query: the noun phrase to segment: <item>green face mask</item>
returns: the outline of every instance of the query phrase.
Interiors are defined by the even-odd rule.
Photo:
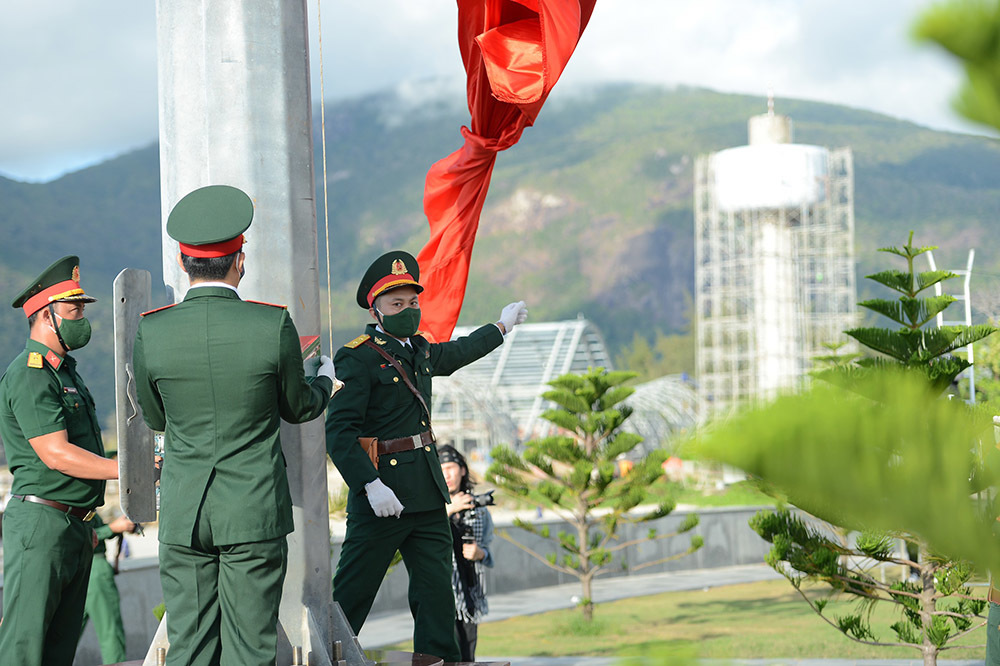
[[[381,313],[381,323],[382,327],[388,334],[398,338],[407,338],[415,334],[418,328],[421,317],[421,312],[419,308],[413,308],[407,307],[398,313],[391,315],[386,315]]]
[[[54,318],[58,317],[60,321],[56,330],[57,335],[64,346],[68,350],[74,350],[79,349],[86,345],[91,338],[92,331],[90,323],[88,319],[84,318],[73,320],[61,317],[50,311]]]

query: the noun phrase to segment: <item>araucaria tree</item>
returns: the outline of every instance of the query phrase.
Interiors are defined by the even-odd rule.
[[[835,536],[837,529],[821,529],[784,509],[759,512],[751,521],[751,527],[774,546],[765,560],[785,576],[819,616],[853,640],[874,645],[914,647],[922,652],[924,665],[936,665],[939,652],[961,647],[955,641],[984,625],[985,599],[973,595],[968,584],[974,572],[970,563],[951,560],[934,553],[917,535],[906,532],[872,532],[859,534],[853,545]],[[849,389],[862,390],[877,373],[903,372],[921,377],[933,394],[941,395],[970,363],[953,352],[996,331],[988,325],[935,327],[927,325],[955,299],[947,295],[924,297],[922,292],[956,275],[947,271],[915,272],[913,260],[933,247],[913,247],[911,234],[905,246],[880,249],[905,259],[907,270],[886,270],[867,277],[898,293],[897,300],[877,299],[860,302],[862,306],[892,320],[899,328],[864,327],[845,332],[878,355],[832,363],[829,369],[816,373],[820,378]],[[853,596],[861,604],[859,611],[832,618],[825,612],[828,599],[812,599],[802,589],[803,581],[822,581],[831,587],[831,595],[841,593]],[[877,602],[893,603],[900,610],[899,619],[888,627],[896,640],[880,640],[871,625],[870,612]],[[876,570],[887,564],[904,575],[889,581]],[[888,441],[874,444],[893,450],[894,442]],[[886,396],[870,395],[880,403]],[[901,540],[908,548],[895,547]],[[897,465],[909,462],[898,458]]]
[[[592,580],[613,566],[616,554],[635,544],[671,537],[691,530],[699,523],[696,515],[691,513],[675,532],[661,534],[651,529],[642,537],[621,542],[618,529],[624,524],[649,521],[668,515],[676,505],[669,499],[661,500],[648,512],[632,512],[651,496],[658,497],[667,483],[661,466],[668,454],[660,449],[641,456],[630,455],[635,464],[622,474],[616,461],[631,454],[642,441],[642,436],[621,429],[633,410],[623,403],[635,390],[624,384],[637,375],[630,372],[609,372],[600,367],[581,374],[567,374],[549,383],[553,388],[542,396],[559,407],[545,411],[541,416],[558,427],[558,434],[526,442],[521,453],[503,445],[492,449],[493,462],[486,473],[489,480],[505,492],[549,509],[573,528],[553,535],[548,527],[520,519],[514,525],[557,545],[557,551],[545,556],[514,540],[509,533],[499,533],[553,569],[577,577],[582,583],[582,611],[587,622],[593,619]],[[679,554],[632,567],[636,570],[689,554],[702,546],[702,537],[692,534],[689,548]]]

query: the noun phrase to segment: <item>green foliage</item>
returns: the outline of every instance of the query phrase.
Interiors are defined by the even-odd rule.
[[[552,542],[558,550],[545,556],[529,551],[556,569],[577,577],[582,581],[584,597],[590,599],[590,580],[611,567],[616,552],[629,545],[667,536],[652,532],[632,542],[621,543],[618,534],[620,526],[627,522],[637,523],[668,515],[675,507],[672,501],[664,500],[653,510],[634,516],[629,514],[650,494],[662,493],[668,485],[661,468],[667,453],[658,451],[643,455],[635,450],[642,441],[640,436],[621,430],[632,411],[623,403],[634,391],[627,383],[637,376],[632,371],[609,372],[602,368],[592,368],[585,373],[564,375],[550,382],[554,389],[542,395],[560,407],[544,411],[543,417],[560,428],[561,433],[527,442],[520,454],[507,447],[496,447],[486,478],[500,489],[554,510],[575,529],[575,533],[561,531],[554,537],[528,521],[518,520],[516,526]],[[692,514],[685,519],[676,534],[692,531],[698,524],[698,517]],[[633,466],[625,474],[618,473],[618,460],[630,458]],[[700,536],[694,535],[687,553],[696,550],[704,544]],[[585,605],[585,615],[592,618],[592,604]]]
[[[1000,69],[996,66],[1000,57],[1000,4],[994,0],[953,0],[933,5],[924,12],[915,27],[915,33],[918,38],[935,42],[955,56],[963,64],[967,78],[954,104],[957,111],[973,121],[1000,129]]]
[[[939,396],[970,363],[950,354],[960,347],[984,339],[997,330],[992,325],[922,328],[955,300],[949,296],[921,297],[920,292],[955,275],[945,271],[913,272],[913,260],[931,248],[913,246],[913,232],[905,245],[880,250],[906,259],[907,271],[887,270],[868,277],[900,294],[897,300],[872,299],[860,304],[901,326],[897,329],[866,327],[849,330],[847,334],[883,356],[848,360],[833,354],[825,357],[826,369],[813,374],[834,385],[784,398],[714,428],[696,447],[710,458],[733,464],[784,490],[792,503],[834,524],[858,531],[853,548],[831,540],[831,528],[812,527],[786,509],[760,512],[749,523],[772,547],[765,561],[788,578],[799,591],[803,579],[821,580],[837,591],[856,596],[863,611],[838,617],[833,625],[856,641],[879,643],[866,617],[879,601],[897,604],[903,618],[890,626],[898,641],[916,646],[942,648],[959,633],[969,630],[985,606],[984,600],[972,598],[966,585],[974,572],[967,560],[950,561],[923,549],[919,562],[901,561],[895,551],[895,538],[919,545],[922,538],[944,553],[994,568],[1000,563],[991,534],[994,521],[969,499],[980,487],[993,481],[991,470],[975,465],[969,447],[989,425],[988,412],[943,400]],[[870,574],[863,561],[890,563],[917,570],[917,581],[887,582]],[[809,603],[822,617],[824,605]],[[833,387],[851,388],[853,396]]]

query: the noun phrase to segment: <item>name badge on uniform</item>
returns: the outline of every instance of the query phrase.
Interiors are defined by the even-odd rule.
[[[63,389],[64,393],[71,394],[78,394],[78,390],[74,387],[63,387]]]

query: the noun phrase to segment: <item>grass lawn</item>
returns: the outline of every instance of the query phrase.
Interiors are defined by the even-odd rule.
[[[675,592],[597,605],[595,615],[597,627],[580,629],[579,611],[559,611],[480,624],[477,654],[492,656],[627,656],[656,655],[676,651],[700,657],[723,658],[801,658],[920,659],[920,653],[915,649],[872,647],[853,642],[814,614],[786,580],[780,580],[713,588],[706,591]],[[881,640],[894,641],[894,634],[888,626],[899,618],[887,604],[879,604],[873,617],[872,629]],[[970,650],[946,650],[938,658],[953,659],[984,658],[983,647]],[[832,600],[825,613],[829,617],[849,613],[854,604]],[[963,644],[982,645],[986,639],[982,628],[964,639]],[[408,650],[412,647],[396,646]]]

